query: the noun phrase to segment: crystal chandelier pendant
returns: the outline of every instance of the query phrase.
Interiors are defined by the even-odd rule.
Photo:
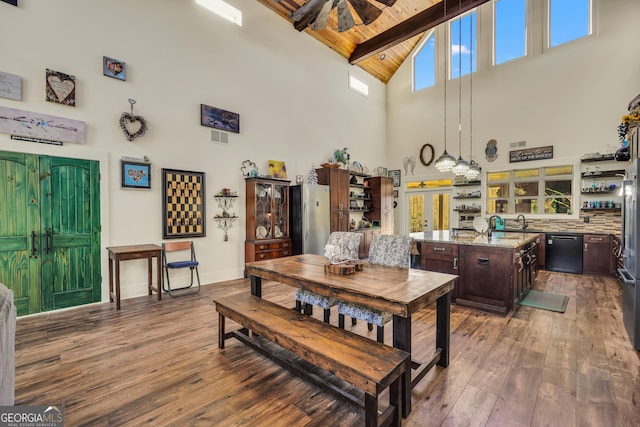
[[[465,175],[465,176],[469,181],[476,180],[480,177],[481,169],[477,163],[473,160],[471,160],[469,164],[469,167]]]
[[[435,165],[436,169],[440,172],[450,172],[455,164],[456,162],[455,158],[449,154],[445,149],[442,155],[436,160]]]
[[[460,156],[456,162],[452,169],[452,172],[457,176],[465,176],[469,168],[469,163]]]

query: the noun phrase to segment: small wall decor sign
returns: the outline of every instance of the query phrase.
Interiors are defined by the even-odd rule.
[[[388,177],[392,178],[393,180],[393,187],[400,187],[401,183],[401,174],[400,170],[392,170],[388,171]]]
[[[122,61],[103,56],[103,75],[121,80],[123,81],[126,80],[126,63]]]
[[[3,72],[0,71],[0,97],[21,101],[22,100],[21,85],[21,77],[19,76]]]
[[[201,125],[204,126],[230,132],[239,133],[240,123],[239,114],[227,111],[214,107],[203,104],[201,104]]]
[[[121,188],[130,188],[151,189],[151,164],[147,163],[137,162],[125,160],[121,160]]]
[[[4,2],[10,4],[14,6],[17,6],[18,0],[1,0]]]
[[[43,114],[0,106],[0,132],[27,137],[36,138],[52,141],[60,141],[84,144],[85,128],[85,122]]]
[[[553,146],[544,146],[546,147],[531,148],[527,149],[515,150],[510,151],[509,159],[510,163],[539,160],[552,159],[553,157]]]
[[[75,76],[74,76],[48,69],[46,71],[46,101],[58,103],[75,107],[76,105]]]
[[[284,161],[268,160],[269,175],[274,178],[278,178],[285,179],[287,178],[286,166]]]
[[[491,139],[487,142],[485,150],[485,157],[487,161],[492,162],[496,160],[498,156],[497,147],[497,142],[495,139]]]

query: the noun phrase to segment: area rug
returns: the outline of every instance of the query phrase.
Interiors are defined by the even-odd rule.
[[[569,300],[568,296],[543,292],[535,290],[530,290],[522,301],[519,302],[520,305],[536,308],[559,312],[565,312]]]

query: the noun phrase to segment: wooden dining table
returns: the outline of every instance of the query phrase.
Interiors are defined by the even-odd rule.
[[[403,417],[408,416],[411,411],[411,390],[426,374],[435,365],[447,367],[449,363],[450,331],[450,295],[454,287],[455,275],[422,270],[376,265],[365,263],[363,269],[352,274],[342,275],[325,272],[325,265],[329,263],[327,257],[311,254],[299,255],[246,263],[246,270],[251,282],[251,293],[262,298],[262,280],[268,280],[311,291],[321,295],[383,311],[393,315],[393,346],[411,353],[412,339],[411,317],[414,313],[435,303],[436,307],[436,339],[434,352],[430,360],[424,362],[412,361],[413,370],[410,381],[403,381],[402,388]]]

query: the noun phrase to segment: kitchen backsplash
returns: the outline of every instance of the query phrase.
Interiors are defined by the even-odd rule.
[[[607,213],[589,214],[580,213],[580,219],[574,220],[540,219],[527,218],[528,230],[538,230],[546,232],[570,232],[593,233],[612,234],[621,237],[621,217],[620,213]],[[519,228],[521,224],[512,219],[507,219],[506,228]],[[460,221],[459,227],[464,228],[473,228],[472,220]],[[589,222],[585,222],[585,217],[587,217]]]

